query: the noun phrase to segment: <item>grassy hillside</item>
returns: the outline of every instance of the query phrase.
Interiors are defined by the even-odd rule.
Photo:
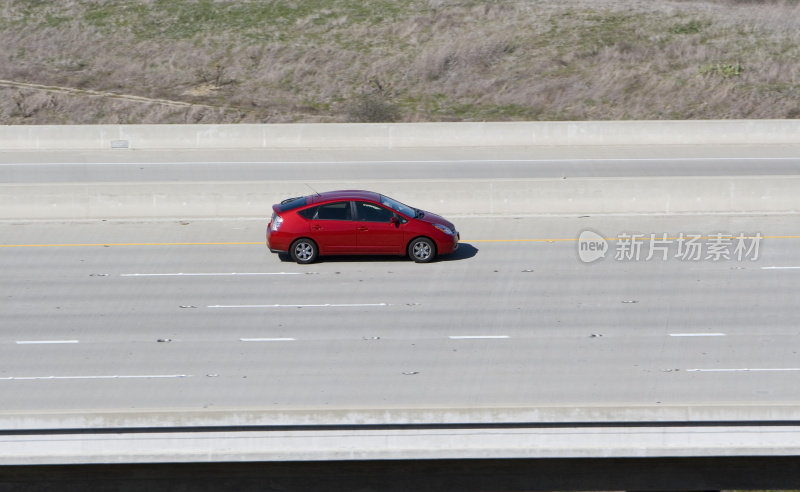
[[[797,1],[685,0],[93,0],[0,0],[0,124],[400,121],[800,118],[800,8]]]

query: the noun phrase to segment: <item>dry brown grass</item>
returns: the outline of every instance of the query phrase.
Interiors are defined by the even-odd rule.
[[[0,79],[199,104],[187,107],[86,93],[0,86],[0,124],[163,123],[513,120],[800,118],[800,7],[796,1],[714,0],[370,0],[83,0],[1,0],[0,5]]]

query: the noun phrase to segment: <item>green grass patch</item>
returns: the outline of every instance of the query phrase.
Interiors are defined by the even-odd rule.
[[[716,63],[699,67],[698,72],[702,75],[717,75],[725,77],[733,77],[740,76],[745,70],[744,66],[739,63]]]
[[[346,17],[348,24],[368,22],[376,23],[395,18],[407,7],[408,1],[372,0],[368,2],[349,0],[310,0],[293,2],[281,1],[263,2],[259,1],[171,0],[157,0],[149,4],[127,0],[113,0],[105,2],[89,4],[82,18],[87,24],[105,31],[124,29],[130,30],[138,39],[190,39],[198,37],[211,37],[230,32],[243,38],[278,40],[289,34],[296,38],[301,38],[312,32],[328,25],[331,20]],[[302,23],[306,18],[310,22]]]
[[[635,40],[637,26],[642,25],[646,21],[645,16],[615,12],[591,13],[586,20],[590,21],[577,31],[581,39],[585,44],[597,46],[612,46],[620,42]]]
[[[707,27],[711,25],[711,22],[696,19],[683,23],[675,24],[667,30],[672,34],[683,35],[699,34]]]

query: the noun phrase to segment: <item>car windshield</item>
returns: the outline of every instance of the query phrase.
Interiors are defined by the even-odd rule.
[[[394,210],[404,215],[411,217],[416,217],[417,213],[416,209],[415,209],[395,200],[382,195],[380,196],[381,204]]]

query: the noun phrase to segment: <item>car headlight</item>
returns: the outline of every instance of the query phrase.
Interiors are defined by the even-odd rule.
[[[434,227],[438,229],[448,235],[453,235],[453,231],[449,228],[443,225],[438,224],[434,224]]]

